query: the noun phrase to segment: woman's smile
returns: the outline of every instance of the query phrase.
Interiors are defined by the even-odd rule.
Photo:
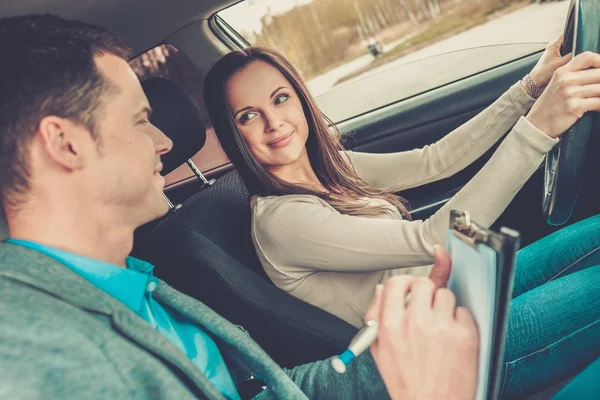
[[[294,131],[291,132],[286,134],[284,134],[267,143],[267,147],[268,146],[272,148],[281,148],[286,146],[291,143],[293,137]]]

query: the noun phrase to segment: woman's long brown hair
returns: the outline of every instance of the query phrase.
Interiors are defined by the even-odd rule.
[[[295,68],[285,57],[276,51],[265,47],[251,47],[228,53],[213,66],[206,77],[204,87],[204,97],[209,116],[221,145],[230,159],[237,168],[243,180],[252,194],[262,196],[276,196],[296,194],[312,195],[323,199],[341,213],[359,216],[377,215],[385,211],[386,205],[365,204],[363,198],[379,199],[387,201],[397,208],[404,217],[410,220],[410,215],[402,199],[390,192],[376,189],[370,186],[357,176],[353,169],[343,157],[341,153],[344,149],[341,143],[341,135],[331,120],[320,111],[304,82]],[[290,83],[301,101],[309,129],[306,145],[308,156],[312,167],[321,184],[327,189],[326,193],[301,185],[288,183],[274,175],[254,157],[238,129],[227,100],[225,87],[230,77],[251,63],[260,60],[266,62],[278,69]]]

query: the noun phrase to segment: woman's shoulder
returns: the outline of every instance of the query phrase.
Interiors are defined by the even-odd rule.
[[[269,196],[260,196],[256,195],[251,197],[250,204],[253,216],[261,216],[280,212],[284,209],[293,207],[300,204],[312,204],[316,206],[323,206],[330,207],[326,201],[316,196],[307,194],[289,194],[291,195]]]
[[[261,231],[274,232],[284,228],[315,217],[319,213],[314,211],[321,211],[325,209],[335,211],[327,202],[317,196],[309,195],[296,194],[292,195],[270,196],[253,196],[251,200],[251,214],[253,230]]]

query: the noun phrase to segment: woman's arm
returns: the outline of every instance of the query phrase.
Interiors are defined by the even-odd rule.
[[[449,214],[451,209],[468,210],[473,220],[486,227],[490,226],[500,215],[518,191],[540,165],[546,154],[558,141],[538,130],[525,119],[521,118],[493,156],[475,177],[444,206],[430,218],[424,221],[367,218],[341,214],[321,203],[320,199],[309,196],[285,196],[260,200],[254,207],[253,234],[258,253],[274,266],[282,266],[282,272],[297,278],[315,270],[347,272],[362,272],[425,265],[433,262],[433,245],[445,243],[445,235],[449,220]]]
[[[347,153],[359,176],[374,187],[396,191],[418,186],[448,177],[465,168],[482,155],[495,143],[531,108],[535,101],[526,92],[520,81],[514,85],[495,102],[481,113],[436,143],[417,150],[392,154]],[[561,56],[560,51],[563,36],[559,36],[549,44],[529,75],[535,85],[542,89],[548,85],[558,69],[566,65],[571,58],[571,54]]]
[[[535,100],[527,95],[519,81],[491,105],[476,116],[435,143],[416,150],[386,154],[377,154],[354,152],[346,152],[357,174],[371,186],[381,189],[396,191],[419,186],[451,176],[465,168],[480,157],[498,141],[531,107]]]

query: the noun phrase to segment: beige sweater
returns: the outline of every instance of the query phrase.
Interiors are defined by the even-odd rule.
[[[411,151],[389,154],[346,153],[358,175],[372,186],[397,191],[419,186],[451,176],[477,159],[513,127],[490,160],[454,197],[428,220],[404,221],[398,211],[392,209],[376,217],[363,217],[341,214],[320,198],[308,195],[290,195],[252,198],[252,236],[259,257],[266,272],[274,284],[292,295],[329,312],[359,327],[372,300],[375,285],[398,273],[425,275],[429,273],[434,244],[444,244],[450,209],[469,210],[473,219],[487,228],[497,219],[523,185],[536,170],[557,141],[538,130],[523,117],[534,102],[517,83],[484,111],[436,143]]]

